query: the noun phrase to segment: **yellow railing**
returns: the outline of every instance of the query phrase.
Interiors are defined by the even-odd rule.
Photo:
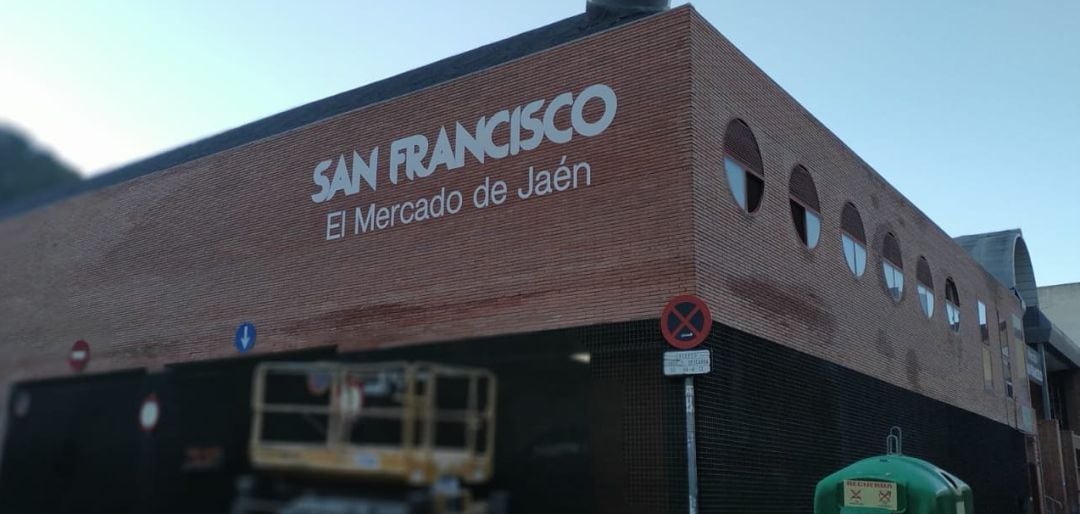
[[[292,363],[271,362],[258,365],[253,378],[252,410],[253,419],[249,451],[255,468],[298,471],[403,482],[416,485],[430,485],[440,478],[453,477],[465,483],[483,483],[492,475],[495,422],[496,377],[488,370],[428,363],[395,362],[371,364],[353,364],[330,362]]]

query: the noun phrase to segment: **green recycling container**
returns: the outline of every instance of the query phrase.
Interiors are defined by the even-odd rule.
[[[826,477],[819,482],[815,491],[814,514],[881,514],[892,513],[915,514],[974,514],[972,490],[968,485],[953,475],[926,461],[902,455],[885,455],[865,459],[852,464]]]

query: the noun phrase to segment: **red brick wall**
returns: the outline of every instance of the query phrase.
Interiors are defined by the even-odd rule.
[[[708,299],[716,320],[1004,422],[1015,423],[1012,407],[1003,397],[996,331],[991,330],[997,387],[984,392],[975,298],[1007,315],[1020,310],[1016,301],[945,235],[731,46],[688,6],[497,67],[0,222],[0,258],[7,268],[0,278],[0,341],[8,355],[0,363],[2,382],[70,374],[65,357],[75,339],[90,340],[93,356],[88,372],[235,356],[231,333],[242,320],[258,325],[257,354],[327,344],[348,350],[655,317],[668,296],[694,290]],[[390,187],[384,173],[379,190],[315,205],[310,171],[318,161],[380,146],[385,160],[392,140],[421,132],[434,143],[440,125],[471,124],[481,116],[597,83],[609,84],[618,94],[619,108],[613,124],[601,135],[560,145],[547,142],[533,150]],[[529,166],[553,171],[564,154],[569,163],[590,162],[593,186],[479,210],[467,206],[457,216],[325,241],[327,212],[430,196],[444,186],[468,194],[486,175],[520,187]],[[750,216],[737,211],[720,169],[723,129],[732,117],[742,117],[755,132],[765,161],[766,192],[762,211]],[[793,233],[787,205],[787,175],[796,162],[806,166],[817,183],[824,219],[820,247],[807,252]],[[871,245],[865,276],[854,281],[839,252],[838,211],[848,199],[859,206]],[[905,259],[906,288],[899,306],[885,298],[876,249],[886,229],[898,234]],[[938,300],[933,320],[925,320],[916,302],[913,266],[921,253],[931,261]],[[964,313],[959,337],[946,329],[943,302],[945,276],[956,279]],[[1017,396],[1027,402],[1026,384],[1016,379]]]
[[[1000,309],[1004,320],[1021,312],[1018,301],[975,262],[940,229],[695,13],[692,17],[695,247],[699,290],[712,307],[714,319],[1015,426],[1015,406],[1004,398],[997,330],[993,326],[993,309]],[[723,170],[723,136],[729,121],[742,118],[754,132],[763,157],[766,186],[761,209],[752,215],[741,211],[730,193]],[[805,165],[815,182],[821,206],[822,224],[820,244],[809,251],[796,236],[789,207],[789,177],[794,166]],[[868,241],[867,266],[861,278],[855,280],[844,260],[840,238],[840,214],[846,202],[853,202],[860,212]],[[904,290],[899,304],[887,296],[880,261],[882,239],[890,231],[898,237],[903,256]],[[984,301],[991,317],[991,347],[994,358],[995,390],[984,390],[981,343],[975,301]],[[919,255],[926,256],[932,269],[936,303],[932,319],[927,319],[919,305],[914,272]],[[944,287],[947,276],[953,278],[959,291],[962,312],[960,334],[951,332],[945,320]],[[1017,399],[1029,404],[1026,381],[1017,369],[1023,365],[1022,345],[1013,342],[1013,378]]]
[[[498,67],[56,204],[0,223],[0,260],[6,264],[0,283],[0,337],[6,354],[0,362],[2,382],[70,374],[66,356],[75,339],[90,341],[93,358],[87,373],[234,356],[233,331],[244,320],[258,326],[257,354],[327,344],[346,350],[656,317],[667,298],[693,287],[692,220],[690,214],[689,11],[683,9],[555,48]],[[434,146],[439,127],[458,121],[472,129],[479,117],[599,83],[611,86],[619,97],[616,118],[603,134],[558,145],[545,140],[538,148],[479,165],[469,156],[466,167],[391,187],[384,170],[392,140],[423,132]],[[512,197],[505,204],[481,210],[468,205],[457,215],[326,242],[326,213],[375,202],[387,204],[434,194],[441,188],[460,189],[467,198],[485,176],[508,181]],[[379,189],[315,205],[312,170],[319,161],[357,150],[364,154],[375,144],[381,147]],[[588,161],[593,185],[524,201],[513,197],[531,167],[554,171],[564,155],[569,164]],[[556,125],[569,125],[567,109]]]

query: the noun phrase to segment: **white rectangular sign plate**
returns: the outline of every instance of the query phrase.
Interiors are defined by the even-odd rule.
[[[855,480],[844,480],[844,496],[843,507],[862,507],[894,511],[898,510],[897,486],[895,482]]]
[[[664,352],[663,368],[665,376],[680,376],[706,374],[711,371],[711,359],[709,350],[704,349],[702,350],[678,351],[670,351]]]

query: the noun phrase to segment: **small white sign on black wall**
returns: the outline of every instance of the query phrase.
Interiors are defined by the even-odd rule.
[[[710,351],[706,349],[700,350],[678,351],[668,351],[664,353],[663,368],[665,376],[681,376],[707,374],[711,371],[711,358]]]

